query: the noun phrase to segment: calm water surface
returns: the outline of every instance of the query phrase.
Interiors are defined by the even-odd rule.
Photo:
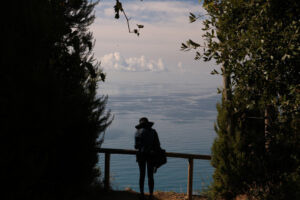
[[[109,101],[107,107],[112,110],[115,118],[112,124],[106,132],[104,142],[101,147],[108,148],[134,149],[134,140],[135,126],[138,122],[138,119],[145,116],[155,123],[153,127],[158,132],[162,148],[166,149],[169,152],[175,152],[199,154],[211,154],[211,147],[215,137],[214,124],[217,115],[216,104],[221,98],[216,92],[216,88],[209,88],[201,87],[197,84],[180,84],[172,83],[156,84],[140,83],[137,85],[133,83],[120,84],[112,83],[106,86],[109,97]],[[185,192],[187,185],[188,162],[186,159],[168,158],[168,163],[161,167],[155,175],[155,190],[168,191]],[[138,166],[133,155],[111,155],[111,183],[113,188],[121,190],[127,187],[129,187],[138,192]],[[194,160],[194,179],[193,186],[194,192],[199,192],[210,184],[212,180],[213,169],[209,161],[199,160]],[[104,170],[104,155],[100,154],[99,166]],[[146,177],[145,184],[145,191],[148,192],[147,181]]]

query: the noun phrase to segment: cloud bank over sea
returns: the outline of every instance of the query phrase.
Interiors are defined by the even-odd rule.
[[[105,54],[100,60],[103,68],[108,71],[112,70],[114,71],[118,71],[139,72],[158,72],[167,71],[167,68],[165,67],[163,62],[161,58],[160,57],[157,61],[155,60],[150,60],[146,58],[147,57],[143,55],[139,57],[133,57],[125,58],[118,52],[112,52],[114,53]]]

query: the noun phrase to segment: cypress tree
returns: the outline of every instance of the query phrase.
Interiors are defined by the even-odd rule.
[[[106,77],[93,57],[92,52],[94,42],[92,34],[88,30],[88,26],[94,21],[93,9],[96,4],[85,0],[32,0],[18,2],[8,1],[7,8],[11,13],[11,17],[4,21],[2,43],[4,51],[1,61],[0,85],[1,89],[1,120],[2,124],[0,128],[1,140],[1,181],[4,186],[4,199],[77,199],[90,189],[92,184],[96,182],[100,173],[96,166],[98,159],[97,150],[100,144],[97,140],[111,122],[110,114],[105,109],[107,97],[97,95],[98,83]]]

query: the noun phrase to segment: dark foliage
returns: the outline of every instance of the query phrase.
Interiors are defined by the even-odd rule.
[[[222,64],[221,71],[214,70],[212,74],[222,74],[224,79],[223,99],[222,104],[218,106],[218,117],[216,129],[218,136],[214,143],[212,151],[213,155],[212,163],[215,168],[213,187],[214,199],[233,199],[240,194],[247,194],[250,198],[267,200],[282,199],[300,199],[300,148],[299,120],[300,116],[300,73],[299,69],[300,57],[300,36],[300,5],[298,1],[288,0],[284,1],[276,0],[204,0],[203,5],[207,12],[207,16],[203,22],[203,28],[205,41],[202,45],[190,40],[182,44],[182,50],[196,50],[195,60],[202,59],[206,61],[215,60],[217,64]],[[190,13],[190,22],[194,22],[203,17]],[[201,51],[197,51],[200,47]]]
[[[8,10],[9,14],[3,20],[1,29],[2,35],[1,43],[2,47],[0,81],[0,113],[1,117],[0,136],[1,167],[0,171],[1,183],[4,192],[0,194],[0,199],[77,199],[90,189],[92,184],[96,183],[100,172],[95,166],[98,160],[97,149],[100,145],[97,140],[111,122],[110,113],[105,111],[106,97],[97,97],[96,90],[99,81],[104,81],[105,76],[92,56],[93,40],[92,34],[87,29],[94,19],[93,10],[95,3],[91,3],[86,0],[31,0],[27,1],[8,1],[4,9]]]

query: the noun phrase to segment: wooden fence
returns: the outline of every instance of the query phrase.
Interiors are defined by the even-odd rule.
[[[188,160],[188,181],[187,192],[188,200],[192,200],[193,182],[193,159],[211,160],[211,156],[210,155],[206,155],[190,154],[182,153],[166,152],[166,156],[168,157],[179,158],[183,158]],[[109,189],[110,185],[109,181],[110,179],[110,155],[113,154],[119,154],[136,155],[137,151],[138,150],[118,149],[100,148],[98,152],[106,154],[105,155],[105,168],[104,185],[106,189]]]

